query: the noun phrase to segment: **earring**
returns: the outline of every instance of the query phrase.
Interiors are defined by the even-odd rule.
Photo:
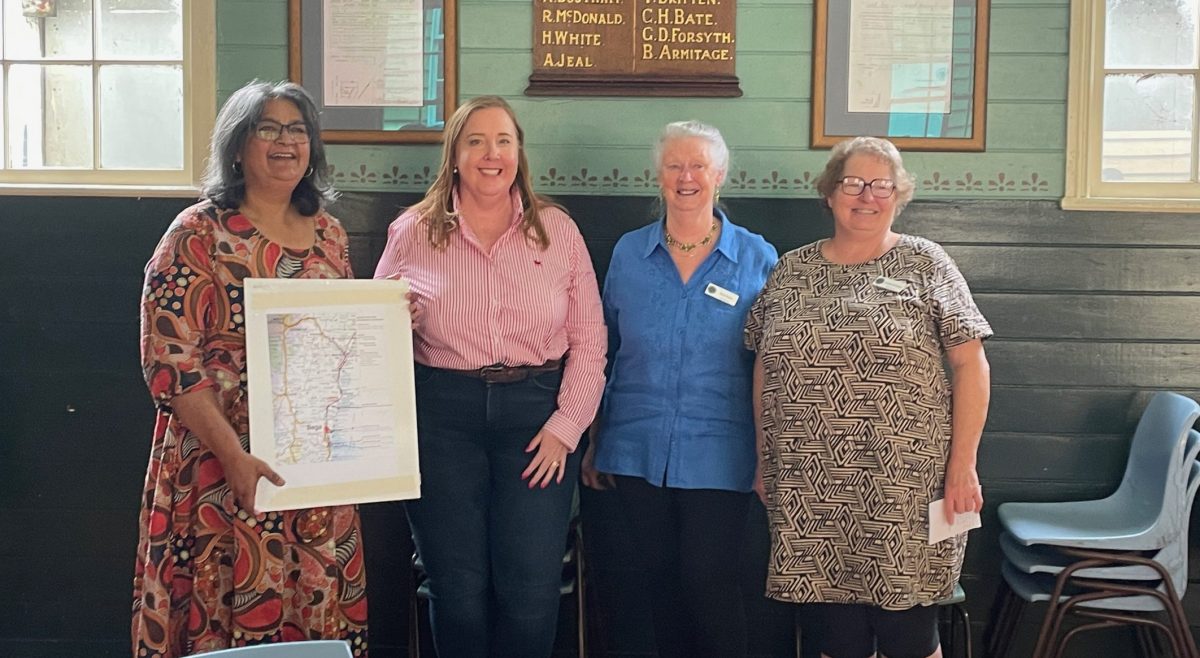
[[[314,172],[314,167],[310,165],[307,169],[304,175],[305,178],[312,176]]]
[[[720,194],[720,188],[716,188],[713,201],[714,203],[715,204],[719,202]]]
[[[454,166],[452,170],[452,174],[456,176],[459,174],[459,171],[457,166]]]

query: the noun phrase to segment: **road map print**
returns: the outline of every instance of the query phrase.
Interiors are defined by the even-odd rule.
[[[277,462],[284,465],[304,465],[395,458],[387,428],[392,410],[384,361],[379,351],[383,347],[384,319],[377,316],[332,311],[267,314],[267,329],[274,413],[274,444]]]

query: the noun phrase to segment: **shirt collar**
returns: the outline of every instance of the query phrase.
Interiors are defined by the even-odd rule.
[[[525,208],[519,190],[514,186],[510,191],[510,196],[512,204],[513,210],[512,224],[514,225],[519,223],[523,217]],[[460,195],[457,183],[453,188],[452,193],[452,197],[453,209],[456,216],[460,213]]]
[[[733,263],[737,263],[737,253],[733,226],[723,211],[718,208],[714,208],[714,216],[721,222],[721,232],[714,250],[719,252]],[[647,258],[660,246],[665,251],[669,251],[665,241],[665,218],[660,218],[655,225],[656,229],[648,232],[646,245],[643,254],[643,258]]]

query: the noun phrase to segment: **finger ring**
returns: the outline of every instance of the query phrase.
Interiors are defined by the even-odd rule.
[[[551,465],[552,468],[557,468],[561,465],[559,461],[552,461],[550,465]]]

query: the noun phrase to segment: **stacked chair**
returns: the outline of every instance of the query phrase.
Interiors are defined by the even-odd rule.
[[[1187,583],[1187,532],[1192,502],[1200,481],[1200,433],[1192,429],[1200,415],[1200,404],[1184,396],[1160,391],[1152,399],[1137,424],[1123,480],[1115,493],[1101,500],[1049,503],[1005,503],[1000,508],[1003,583],[998,594],[987,650],[988,658],[1005,658],[1025,602],[1044,601],[1048,603],[1032,658],[1061,657],[1068,642],[1082,632],[1119,625],[1134,625],[1144,654],[1155,653],[1155,628],[1167,636],[1174,657],[1200,658],[1180,601]],[[1085,622],[1059,637],[1066,614],[1081,616]]]

